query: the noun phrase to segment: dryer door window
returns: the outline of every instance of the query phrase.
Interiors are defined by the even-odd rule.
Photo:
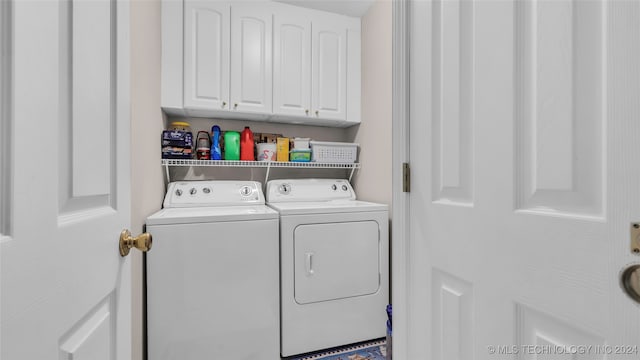
[[[294,232],[294,263],[295,299],[297,303],[304,304],[366,295],[376,293],[380,287],[380,245],[379,226],[376,221],[360,221],[356,222],[314,224],[299,225]]]

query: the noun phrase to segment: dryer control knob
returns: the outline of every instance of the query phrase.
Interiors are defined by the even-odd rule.
[[[337,186],[338,185],[334,184],[331,186],[332,190],[336,191],[337,190]]]
[[[347,185],[342,184],[344,185],[342,185],[342,190],[345,191],[349,190],[348,189]]]
[[[196,188],[192,188],[191,187],[190,192],[191,195],[195,195],[197,191]]]
[[[176,196],[181,196],[183,192],[182,191],[181,189],[177,189],[175,192]]]
[[[289,184],[282,184],[281,186],[280,184],[279,191],[280,193],[285,195],[290,193],[291,189],[291,185]]]

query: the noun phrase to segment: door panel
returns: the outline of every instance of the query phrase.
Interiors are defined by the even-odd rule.
[[[296,303],[303,304],[366,295],[376,293],[380,288],[380,247],[379,224],[373,220],[359,222],[299,225],[294,232],[294,275],[295,283],[294,292]]]
[[[43,2],[11,2],[11,113],[2,118],[12,126],[11,177],[3,171],[3,182],[12,181],[11,238],[0,243],[1,331],[0,357],[4,359],[131,359],[131,276],[129,260],[120,256],[118,250],[118,235],[130,222],[129,185],[129,3],[125,1],[74,0]]]
[[[233,6],[232,10],[231,57],[233,61],[231,68],[231,96],[232,110],[265,113],[271,113],[272,103],[272,13],[265,8],[253,6]]]
[[[70,332],[61,338],[60,353],[69,359],[88,360],[110,360],[114,356],[111,344],[113,340],[115,325],[114,306],[112,297],[108,297],[105,301],[87,315],[78,323],[74,325]]]
[[[558,214],[579,214],[598,217],[603,216],[604,130],[606,100],[604,64],[606,52],[604,12],[607,6],[600,1],[572,1],[542,2],[517,2],[515,28],[516,40],[515,79],[518,96],[515,102],[516,115],[518,166],[516,170],[518,179],[517,200],[519,209]]]
[[[434,349],[433,353],[436,359],[471,359],[473,355],[473,309],[474,303],[472,285],[465,281],[443,272],[433,271],[432,312],[440,315],[434,317]]]
[[[434,128],[432,141],[434,158],[433,185],[434,200],[457,203],[461,205],[473,205],[473,114],[473,49],[474,45],[473,24],[473,3],[469,1],[434,1],[433,32],[434,55],[433,60],[433,115],[432,119]]]
[[[184,99],[185,109],[228,109],[229,96],[230,56],[229,48],[230,34],[230,8],[229,4],[191,0],[186,0],[184,4],[185,8],[184,39],[185,52],[184,71],[185,76]]]
[[[11,36],[12,32],[11,23],[11,7],[12,3],[8,1],[0,2],[0,144],[0,243],[6,238],[12,234],[12,204],[10,192],[12,179],[11,153],[13,141],[11,137],[12,130],[12,122],[10,118],[11,90],[11,57],[8,55],[11,48]]]
[[[316,117],[331,119],[346,119],[346,70],[347,66],[346,49],[347,34],[346,27],[336,28],[334,21],[313,20],[312,39],[312,108]]]
[[[311,21],[284,10],[274,16],[274,91],[273,95],[274,113],[285,115],[308,116],[311,104]]]
[[[619,273],[627,264],[640,262],[640,258],[629,251],[629,223],[640,218],[640,144],[634,139],[640,136],[639,68],[640,54],[640,6],[637,2],[565,1],[514,1],[410,2],[410,147],[412,174],[410,204],[409,358],[458,359],[532,359],[536,358],[617,359],[637,358],[640,345],[640,313],[638,306],[621,291]],[[633,353],[602,353],[627,344]],[[571,348],[588,353],[567,354]]]
[[[115,43],[110,41],[115,35],[115,28],[110,25],[112,3],[107,1],[99,2],[74,1],[71,13],[71,27],[66,29],[63,42],[70,37],[72,53],[64,58],[61,68],[72,68],[71,98],[69,102],[71,106],[72,136],[68,139],[72,145],[72,169],[73,176],[72,196],[79,197],[108,194],[111,188],[110,162],[112,146],[112,128],[116,125],[111,122],[115,119],[114,87],[112,83],[111,66],[115,61]],[[96,147],[103,150],[96,151]]]
[[[61,116],[59,120],[58,143],[60,159],[59,180],[59,223],[71,222],[79,215],[84,217],[88,213],[102,213],[114,211],[116,195],[114,164],[111,160],[115,158],[115,129],[117,118],[115,79],[110,67],[116,62],[116,28],[111,25],[111,12],[115,9],[112,2],[91,2],[77,1],[62,13],[60,63],[60,88],[59,99]]]
[[[538,345],[537,348],[541,350],[546,349],[576,349],[573,351],[584,351],[584,355],[588,353],[589,359],[604,359],[606,354],[605,339],[599,336],[584,331],[574,325],[537,311],[522,305],[516,305],[516,311],[517,327],[516,338],[517,348],[526,349],[531,345]],[[537,359],[533,351],[523,351],[522,359]],[[560,354],[560,358],[575,358],[575,354]],[[583,346],[592,346],[591,349]]]

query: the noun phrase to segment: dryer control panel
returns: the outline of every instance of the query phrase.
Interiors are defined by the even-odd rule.
[[[271,203],[284,202],[314,202],[340,200],[356,200],[356,195],[351,185],[347,180],[341,179],[282,179],[280,180],[272,180],[267,183],[267,189],[266,193],[267,201]]]
[[[233,206],[252,205],[264,205],[265,199],[261,187],[261,183],[253,181],[181,181],[170,183],[163,204],[164,208],[197,207]]]

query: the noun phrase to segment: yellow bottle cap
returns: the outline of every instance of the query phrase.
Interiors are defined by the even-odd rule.
[[[172,122],[171,125],[174,126],[186,127],[190,127],[190,124],[187,122]]]

